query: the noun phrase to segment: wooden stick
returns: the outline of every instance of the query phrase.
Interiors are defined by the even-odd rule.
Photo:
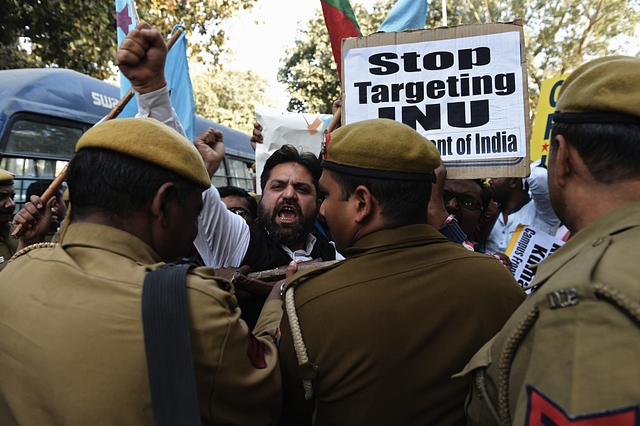
[[[286,278],[286,267],[282,267],[273,269],[249,273],[247,277],[251,279],[255,279],[264,281],[268,282],[273,281],[277,281]],[[333,261],[328,261],[313,263],[304,264],[298,265],[297,269],[298,271],[310,269],[314,269],[322,267],[329,266],[340,262],[340,260],[331,260]]]
[[[326,130],[330,134],[336,127],[340,121],[341,119],[341,107],[338,107],[333,117]]]
[[[54,180],[40,198],[44,206],[46,203],[62,184],[66,178],[67,169],[67,165],[65,165],[61,172]],[[133,90],[131,87],[129,90],[115,106],[111,110],[104,119],[103,121],[114,119],[120,114],[133,97]],[[178,27],[172,35],[167,44],[167,48],[169,51],[178,39],[182,32]],[[19,238],[22,231],[22,225],[18,224],[12,233],[13,238]]]

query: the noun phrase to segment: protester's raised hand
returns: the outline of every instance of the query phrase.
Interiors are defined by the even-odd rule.
[[[43,242],[52,222],[52,208],[57,198],[51,197],[44,206],[39,196],[31,195],[31,201],[26,203],[24,207],[14,217],[13,222],[14,228],[21,224],[22,228],[18,248],[18,250],[35,243]]]
[[[251,138],[250,137],[250,142],[255,152],[256,148],[256,144],[262,144],[264,139],[262,132],[263,130],[262,126],[258,122],[254,123],[254,127]]]
[[[219,167],[224,157],[225,153],[223,135],[221,131],[208,128],[207,130],[195,138],[194,143],[203,159],[210,177],[211,179]]]
[[[152,28],[146,23],[141,23],[137,29],[131,31],[123,41],[117,51],[116,63],[125,76],[130,80],[133,87],[140,94],[152,92],[166,86],[164,71],[167,53],[167,46],[160,32]]]

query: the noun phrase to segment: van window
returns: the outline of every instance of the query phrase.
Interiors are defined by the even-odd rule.
[[[249,166],[244,162],[236,159],[228,158],[227,160],[230,170],[231,181],[231,185],[236,186],[253,192],[253,185],[251,177],[251,172]]]
[[[211,180],[213,186],[218,187],[228,186],[227,179],[227,174],[225,162],[223,161],[220,165],[218,169]]]
[[[15,120],[12,125],[5,150],[5,154],[24,154],[36,156],[52,156],[66,158],[70,158],[74,153],[76,143],[83,133],[82,129],[63,126],[64,125],[53,124],[23,120]]]

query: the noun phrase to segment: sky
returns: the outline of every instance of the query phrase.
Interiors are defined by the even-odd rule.
[[[254,6],[252,11],[241,11],[237,13],[237,17],[230,20],[225,27],[227,38],[226,46],[234,50],[234,60],[223,65],[228,68],[244,71],[251,70],[268,80],[270,86],[266,94],[274,102],[273,106],[281,110],[285,110],[289,100],[289,96],[285,91],[285,86],[277,82],[276,76],[287,47],[293,47],[299,29],[303,28],[308,20],[312,18],[316,9],[321,9],[320,0],[259,0]],[[359,0],[358,2],[371,11],[375,0]]]

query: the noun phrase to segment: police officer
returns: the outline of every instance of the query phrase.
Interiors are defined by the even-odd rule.
[[[77,144],[77,153],[70,162],[67,179],[71,203],[70,222],[62,243],[54,248],[25,249],[2,273],[2,295],[0,305],[0,424],[153,424],[141,315],[142,284],[147,273],[189,252],[197,230],[197,218],[202,205],[201,192],[211,184],[204,163],[194,146],[177,132],[150,118],[112,120],[98,125],[84,134]],[[274,338],[281,314],[281,301],[269,299],[252,335],[242,320],[232,288],[226,280],[214,278],[212,268],[195,268],[187,275],[186,288],[194,363],[201,415],[204,424],[274,424],[280,411],[280,375]]]
[[[501,262],[451,243],[426,221],[434,170],[440,163],[439,153],[433,144],[406,125],[388,119],[374,119],[344,126],[332,133],[326,148],[320,185],[325,197],[321,210],[332,232],[338,249],[347,259],[332,268],[312,272],[300,271],[286,287],[286,314],[282,321],[281,350],[285,404],[283,411],[284,424],[314,424],[375,425],[457,425],[464,422],[463,404],[469,385],[467,380],[450,378],[483,343],[496,333],[525,297]]]
[[[13,182],[14,176],[10,173],[0,168],[0,272],[4,269],[11,257],[16,251],[19,241],[11,236],[13,229],[11,221],[15,205],[14,199],[15,193]]]
[[[609,425],[638,424],[640,395],[640,327],[640,177],[640,58],[613,56],[592,61],[577,68],[563,84],[556,107],[549,158],[549,191],[554,211],[571,232],[571,239],[538,267],[533,285],[536,289],[511,318],[500,333],[474,356],[464,373],[473,377],[467,413],[471,425],[541,425],[596,424]]]

